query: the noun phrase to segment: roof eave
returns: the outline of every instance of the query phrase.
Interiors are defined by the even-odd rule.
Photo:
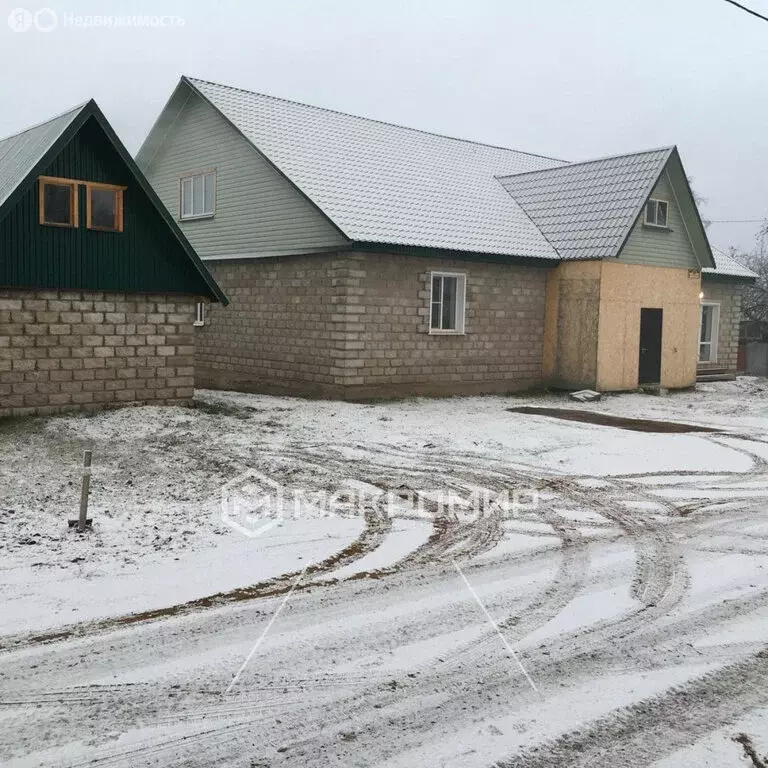
[[[392,243],[373,241],[352,241],[347,249],[376,253],[396,253],[428,258],[456,259],[470,261],[474,260],[489,262],[513,264],[554,268],[561,262],[561,257],[534,256],[495,252],[475,251],[398,243]]]

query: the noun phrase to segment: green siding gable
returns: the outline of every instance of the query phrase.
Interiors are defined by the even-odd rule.
[[[348,241],[328,218],[312,203],[209,103],[183,85],[178,88],[147,141],[148,147],[139,151],[137,162],[174,218],[179,219],[180,177],[200,169],[216,169],[215,215],[210,218],[179,221],[179,226],[202,258],[276,256],[311,252],[346,245]]]
[[[635,223],[623,248],[617,257],[621,262],[663,267],[694,269],[700,269],[700,264],[693,247],[666,171],[658,181],[650,197],[668,201],[668,219],[669,229],[665,230],[644,226],[644,207]]]
[[[124,185],[124,232],[118,233],[87,230],[85,220],[85,187],[79,187],[79,227],[71,229],[39,225],[38,181],[34,178],[0,222],[0,287],[12,287],[150,293],[169,293],[210,296],[211,290],[183,247],[94,117],[89,117],[70,140],[38,175]]]

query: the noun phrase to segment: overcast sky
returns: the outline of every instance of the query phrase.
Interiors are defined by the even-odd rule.
[[[707,200],[702,214],[711,220],[761,219],[768,215],[768,24],[720,0],[371,0],[265,0],[94,2],[83,0],[0,0],[0,136],[11,134],[93,96],[131,152],[135,153],[182,73],[227,84],[419,128],[570,160],[571,161],[676,143],[697,192]],[[714,224],[709,228],[712,242],[721,247],[752,247],[759,224]],[[94,16],[164,16],[164,26],[88,27],[75,23]],[[768,16],[768,0],[741,1]],[[18,30],[18,6],[28,10],[26,31]]]

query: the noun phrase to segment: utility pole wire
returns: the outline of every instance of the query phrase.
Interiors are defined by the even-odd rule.
[[[739,3],[734,0],[724,0],[727,2],[735,6],[752,15],[765,21],[768,21],[768,17],[764,16],[757,12]]]
[[[744,219],[742,220],[710,220],[710,223],[762,223],[766,219]]]

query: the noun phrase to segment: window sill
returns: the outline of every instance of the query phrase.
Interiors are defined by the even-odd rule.
[[[429,335],[438,336],[461,336],[466,335],[465,330],[449,330],[433,329],[429,329]]]
[[[179,218],[179,222],[207,219],[213,219],[215,215],[214,213],[208,213],[204,214],[184,216]]]
[[[642,226],[647,229],[657,231],[670,232],[674,231],[668,226],[659,225],[643,222]]]

